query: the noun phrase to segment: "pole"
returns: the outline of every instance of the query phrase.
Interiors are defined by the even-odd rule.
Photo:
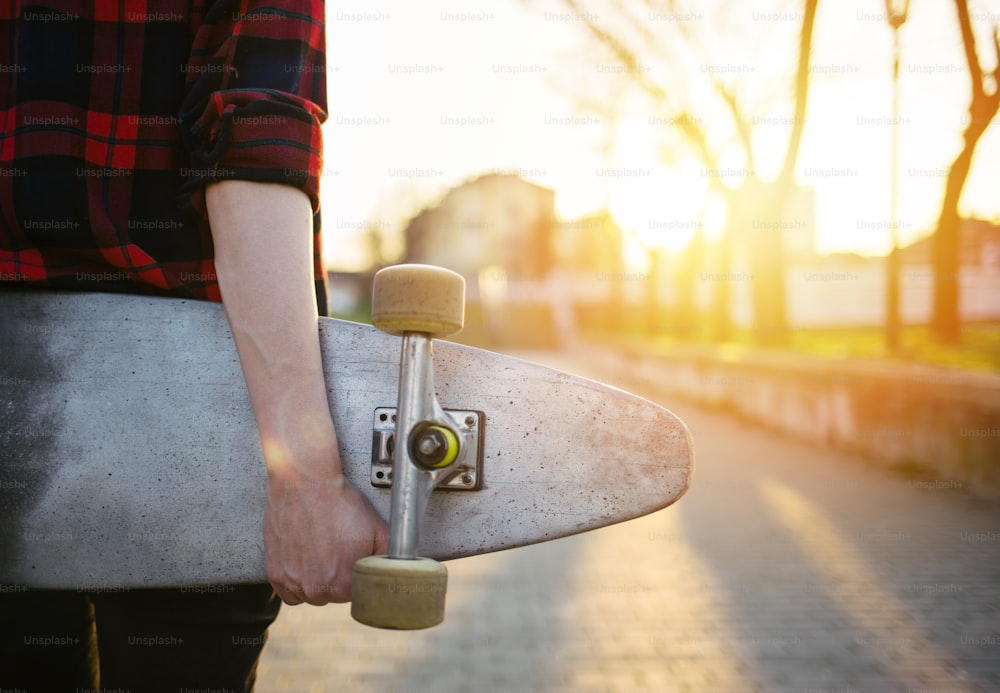
[[[885,328],[886,349],[891,354],[898,352],[900,345],[900,318],[899,311],[900,291],[898,233],[898,151],[899,87],[898,83],[899,63],[899,37],[898,28],[894,28],[893,99],[892,109],[893,113],[891,151],[890,218],[890,234],[891,246],[887,261],[886,319]]]
[[[887,257],[886,270],[887,285],[886,290],[885,345],[888,353],[893,354],[899,352],[901,339],[900,300],[900,266],[898,230],[898,200],[899,174],[898,170],[899,108],[899,72],[900,54],[899,29],[905,23],[908,12],[909,0],[902,0],[901,6],[891,0],[885,0],[887,19],[893,32],[892,118],[890,194],[890,236],[891,248]]]

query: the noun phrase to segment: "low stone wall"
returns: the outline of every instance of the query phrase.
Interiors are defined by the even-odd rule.
[[[918,464],[930,472],[914,482],[933,488],[962,488],[978,496],[1000,498],[1000,376],[964,372],[918,365],[892,365],[854,360],[822,359],[785,352],[727,347],[699,347],[685,346],[657,352],[632,347],[614,356],[602,350],[603,358],[618,360],[617,368],[629,368],[631,377],[647,380],[661,389],[707,405],[727,409],[757,423],[820,444],[829,445],[895,464]]]

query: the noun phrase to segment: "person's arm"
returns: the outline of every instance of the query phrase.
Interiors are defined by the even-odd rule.
[[[349,601],[351,568],[357,558],[387,551],[387,528],[359,491],[344,481],[334,427],[328,407],[320,356],[312,258],[312,212],[309,197],[297,188],[281,184],[231,180],[210,184],[205,191],[213,238],[218,281],[248,387],[267,466],[268,482],[264,527],[268,577],[280,597],[288,604]]]

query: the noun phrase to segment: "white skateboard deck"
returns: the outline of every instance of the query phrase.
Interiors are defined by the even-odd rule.
[[[221,305],[206,302],[99,293],[0,290],[0,583],[51,588],[151,587],[265,581],[262,528],[266,476],[259,441],[234,344]],[[687,489],[693,469],[693,445],[686,425],[664,408],[614,388],[498,354],[445,342],[435,342],[435,373],[439,400],[445,409],[477,411],[482,459],[464,482],[478,490],[435,490],[420,535],[420,554],[443,560],[506,549],[558,538],[641,516],[673,504]],[[396,406],[400,341],[369,326],[323,318],[321,331],[327,387],[346,474],[388,521],[391,489],[374,485],[373,457],[381,458],[377,409]]]

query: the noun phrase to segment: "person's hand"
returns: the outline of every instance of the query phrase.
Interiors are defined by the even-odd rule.
[[[276,592],[285,603],[295,605],[305,602],[315,605],[349,601],[352,567],[355,561],[363,557],[387,553],[388,528],[359,490],[334,473],[312,476],[290,473],[271,477],[268,482],[267,499],[264,517],[264,532],[267,575]]]

